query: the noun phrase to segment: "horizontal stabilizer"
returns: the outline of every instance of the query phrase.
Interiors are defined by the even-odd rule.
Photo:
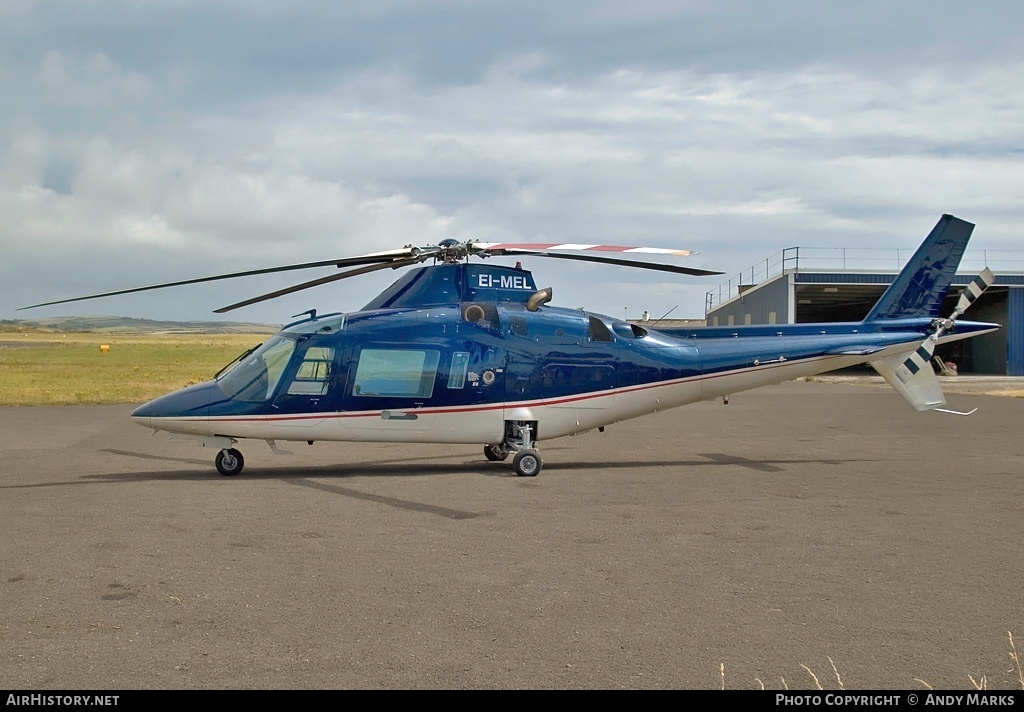
[[[917,411],[924,411],[936,409],[946,404],[946,400],[943,394],[934,371],[929,363],[934,349],[934,342],[929,338],[915,351],[898,354],[870,361],[870,365]]]
[[[866,356],[876,353],[885,349],[887,347],[875,345],[866,345],[862,346],[852,345],[846,345],[834,348],[824,352],[829,355],[847,355]]]

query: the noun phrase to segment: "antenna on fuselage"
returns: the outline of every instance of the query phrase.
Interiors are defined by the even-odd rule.
[[[657,324],[678,308],[679,305],[676,305],[662,316],[651,324],[652,327]]]

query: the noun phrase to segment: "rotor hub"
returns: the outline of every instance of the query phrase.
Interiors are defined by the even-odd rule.
[[[435,257],[445,264],[457,264],[468,256],[468,248],[466,243],[463,243],[453,238],[448,238],[438,242],[438,253]]]

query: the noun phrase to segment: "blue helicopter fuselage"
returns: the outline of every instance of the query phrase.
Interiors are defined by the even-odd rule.
[[[843,323],[691,328],[660,331],[602,315],[530,302],[539,293],[530,272],[517,267],[460,264],[423,267],[407,274],[358,312],[315,316],[290,325],[214,379],[159,398],[137,409],[132,417],[142,425],[202,439],[335,440],[465,443],[500,443],[510,422],[532,424],[534,440],[548,439],[586,431],[640,415],[907,352],[928,336],[934,319],[921,317]],[[998,325],[958,321],[956,331],[941,340],[967,338]]]

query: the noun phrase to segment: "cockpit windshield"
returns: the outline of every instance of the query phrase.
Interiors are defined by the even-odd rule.
[[[216,382],[226,397],[236,400],[254,402],[267,402],[273,394],[296,347],[296,340],[276,334],[263,345],[217,377]]]

